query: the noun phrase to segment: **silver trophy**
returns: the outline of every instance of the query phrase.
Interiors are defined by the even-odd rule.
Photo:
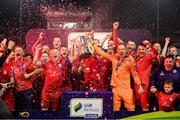
[[[91,43],[91,40],[89,40],[85,39],[85,36],[80,36],[76,37],[75,41],[78,48],[79,53],[80,57],[80,59],[83,59],[88,57],[92,55],[94,51]]]

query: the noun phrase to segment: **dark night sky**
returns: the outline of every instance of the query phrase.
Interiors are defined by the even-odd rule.
[[[48,4],[53,5],[74,3],[75,5],[91,7],[94,13],[96,14],[97,9],[101,8],[102,15],[106,15],[106,18],[103,18],[103,23],[100,19],[101,28],[111,28],[112,20],[115,18],[119,18],[121,22],[121,28],[132,28],[149,29],[155,37],[157,34],[157,17],[158,11],[157,7],[158,3],[157,0],[60,0],[21,0],[23,4],[20,4],[20,0],[0,0],[0,34],[1,38],[4,37],[9,37],[17,40],[24,37],[25,33],[30,29],[35,28],[46,28],[46,22],[39,13],[39,8],[38,10],[40,4]],[[176,31],[180,29],[180,0],[159,0],[159,30],[160,34],[171,34]],[[20,22],[20,8],[22,8],[22,22]],[[98,28],[99,26],[94,25],[94,28]],[[21,35],[20,32],[24,32]]]

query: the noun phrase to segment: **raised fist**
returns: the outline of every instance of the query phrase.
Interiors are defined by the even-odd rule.
[[[0,48],[3,49],[5,48],[7,40],[5,37],[2,42],[0,44]]]
[[[112,33],[107,33],[109,34],[106,34],[105,38],[107,39],[111,39],[112,35]]]
[[[144,44],[147,46],[147,45],[151,46],[150,42],[148,40],[144,40],[143,43]]]
[[[43,39],[44,35],[44,33],[42,32],[40,32],[38,39]]]
[[[168,37],[166,37],[165,40],[166,42],[170,42],[170,38]]]
[[[42,45],[40,44],[38,44],[35,48],[36,51],[38,51],[42,50]]]
[[[8,42],[8,49],[12,50],[15,45],[15,42],[11,40]]]
[[[113,24],[113,28],[117,29],[119,26],[119,22],[114,22]]]

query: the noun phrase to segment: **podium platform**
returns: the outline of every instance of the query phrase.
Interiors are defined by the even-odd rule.
[[[61,96],[61,107],[63,118],[67,119],[78,118],[102,118],[100,119],[107,118],[112,119],[114,115],[113,110],[113,103],[112,92],[106,91],[94,91],[64,91]]]

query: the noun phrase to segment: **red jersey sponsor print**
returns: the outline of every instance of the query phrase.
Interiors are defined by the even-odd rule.
[[[180,94],[176,93],[168,94],[161,92],[156,92],[155,94],[158,99],[159,106],[159,110],[170,111],[175,110],[174,107],[174,103],[176,99],[180,100]]]
[[[60,90],[62,83],[63,78],[64,80],[63,76],[63,73],[65,69],[64,66],[65,63],[63,62],[56,63],[52,62],[48,62],[45,64],[46,74],[46,75],[44,87],[43,89],[47,92],[61,91]]]

